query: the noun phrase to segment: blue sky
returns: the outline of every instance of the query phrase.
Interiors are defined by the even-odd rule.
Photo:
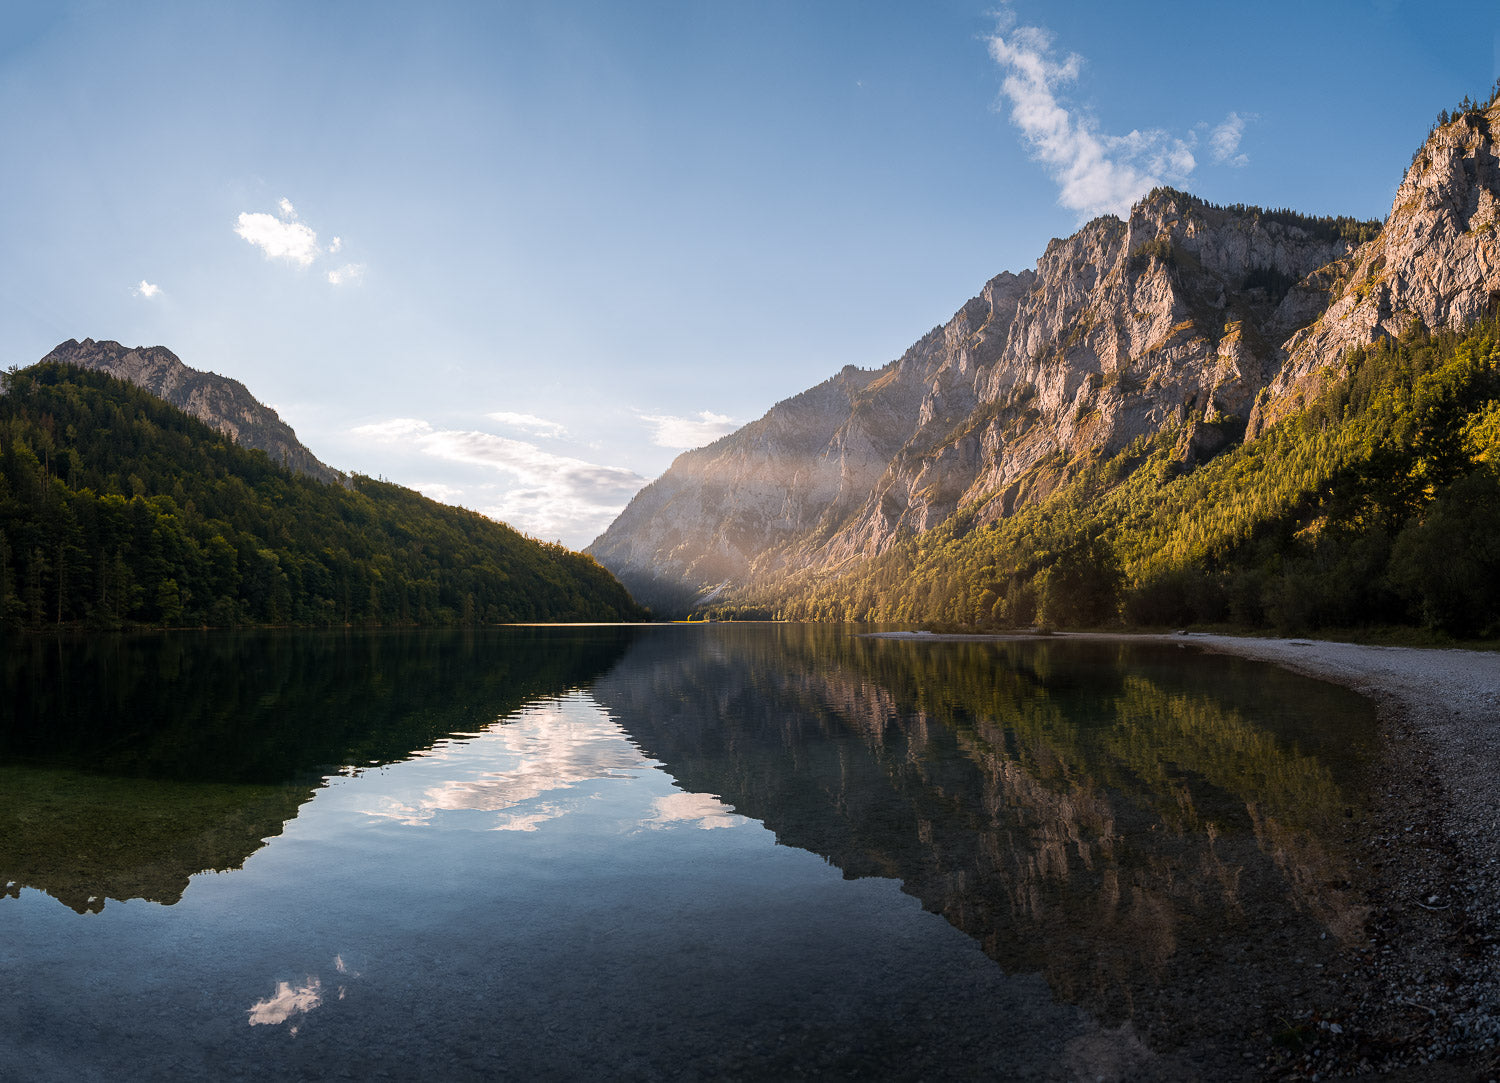
[[[1488,91],[1498,72],[1500,14],[1493,4],[1355,0],[1321,3],[922,2],[616,3],[0,3],[0,245],[0,364],[27,364],[74,336],[169,347],[190,365],[239,378],[330,465],[390,479],[505,520],[536,536],[582,547],[683,448],[703,443],[848,365],[881,366],[951,314],[995,273],[1032,266],[1047,242],[1163,181],[1215,200],[1382,218],[1411,155],[1440,109]]]

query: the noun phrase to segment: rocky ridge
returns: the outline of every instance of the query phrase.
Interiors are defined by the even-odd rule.
[[[292,428],[280,419],[275,410],[259,402],[240,381],[187,367],[177,356],[163,346],[127,348],[112,340],[97,341],[87,338],[81,341],[71,339],[57,346],[41,361],[61,363],[106,373],[129,382],[157,396],[201,420],[243,446],[264,451],[272,460],[325,483],[349,486],[349,477],[319,461],[297,438]]]
[[[848,367],[828,382],[776,405],[762,418],[705,448],[687,452],[634,500],[588,550],[648,604],[672,608],[770,585],[785,575],[881,554],[903,537],[933,529],[960,511],[980,526],[1048,495],[1085,465],[1162,431],[1177,431],[1182,461],[1200,461],[1297,409],[1307,388],[1350,347],[1401,334],[1414,318],[1430,329],[1459,328],[1491,310],[1500,296],[1500,253],[1496,247],[1500,165],[1494,145],[1500,107],[1465,114],[1436,129],[1414,160],[1384,225],[1217,205],[1168,189],[1157,189],[1134,207],[1127,222],[1108,215],[1049,245],[1033,271],[999,274],[945,324],[922,337],[902,357],[874,371]]]
[[[1416,325],[1432,330],[1463,328],[1500,307],[1500,248],[1495,233],[1500,224],[1500,149],[1496,148],[1500,111],[1500,102],[1483,111],[1461,115],[1435,130],[1417,154],[1396,193],[1381,235],[1323,273],[1333,284],[1328,305],[1309,325],[1289,338],[1283,346],[1284,362],[1268,385],[1249,426],[1252,437],[1295,408],[1317,372],[1341,359],[1347,349],[1402,335]]]

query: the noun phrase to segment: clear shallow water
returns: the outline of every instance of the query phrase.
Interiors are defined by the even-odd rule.
[[[1334,688],[1235,660],[1097,644],[933,644],[858,639],[832,628],[718,627],[637,629],[516,629],[470,635],[190,636],[12,644],[5,656],[9,717],[0,744],[0,1078],[236,1077],[687,1078],[820,1074],[1065,1078],[1132,1071],[1163,1075],[1240,1070],[1240,1043],[1259,1020],[1317,1000],[1339,941],[1361,923],[1342,826],[1356,808],[1373,726],[1363,702]]]

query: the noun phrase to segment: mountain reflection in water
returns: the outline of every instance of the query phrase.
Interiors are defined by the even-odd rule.
[[[778,1078],[809,1074],[906,1078],[1231,1078],[1255,1075],[1244,1055],[1281,1018],[1329,1004],[1342,943],[1364,923],[1347,825],[1363,814],[1363,769],[1375,748],[1372,712],[1357,696],[1265,666],[1168,647],[1078,640],[976,643],[873,640],[834,626],[721,626],[24,639],[7,644],[2,668],[13,712],[0,719],[0,1027],[0,1078],[36,1063],[69,1080],[118,1064],[160,1078],[315,1078],[337,1063],[357,1075]],[[151,1016],[116,1026],[106,1005],[153,1003]]]
[[[1341,847],[1375,735],[1368,704],[1348,691],[1257,664],[1167,646],[1085,641],[929,642],[858,637],[813,627],[784,626],[775,630],[726,628],[691,643],[659,636],[641,639],[592,692],[639,744],[690,790],[709,792],[774,830],[780,842],[815,851],[852,877],[889,876],[979,942],[1009,972],[1041,972],[1058,995],[1112,1021],[1141,1016],[1143,1009],[1180,1010],[1207,974],[1232,970],[1240,976],[1221,1012],[1251,1011],[1278,994],[1287,963],[1360,937],[1366,913],[1351,888],[1351,856]]]
[[[38,887],[80,913],[100,911],[108,898],[175,903],[198,871],[236,869],[291,819],[329,775],[404,760],[450,735],[481,730],[531,700],[585,685],[617,661],[630,637],[628,628],[512,628],[482,632],[229,633],[17,639],[7,642],[1,675],[12,710],[0,725],[0,896]]]

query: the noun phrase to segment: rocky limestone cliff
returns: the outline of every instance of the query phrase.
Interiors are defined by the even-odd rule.
[[[1011,305],[969,303],[945,328],[945,356],[933,358],[931,381],[911,434],[854,520],[812,556],[819,561],[877,555],[902,533],[930,530],[962,507],[975,507],[980,523],[1006,515],[1022,502],[1043,496],[1089,458],[1110,454],[1173,423],[1243,421],[1253,408],[1256,393],[1279,365],[1278,342],[1307,318],[1310,287],[1289,288],[1332,261],[1347,256],[1353,247],[1330,223],[1267,215],[1255,209],[1220,209],[1171,190],[1159,190],[1135,207],[1129,221],[1100,217],[1069,238],[1050,243],[1026,289]],[[1209,453],[1223,426],[1187,439],[1184,457]]]
[[[1105,216],[1049,247],[1034,271],[1002,274],[897,360],[873,372],[849,367],[831,380],[772,408],[763,418],[706,448],[686,453],[640,494],[588,550],[649,604],[676,606],[803,569],[878,554],[904,533],[930,530],[962,507],[976,506],[982,518],[996,518],[1048,492],[1078,464],[1173,423],[1248,417],[1257,393],[1282,362],[1276,345],[1320,309],[1314,271],[1351,254],[1354,246],[1327,222],[1240,208],[1221,209],[1172,190],[1159,190],[1135,208],[1128,222]],[[1184,448],[1184,454],[1207,454],[1222,430],[1214,428]]]
[[[822,529],[834,529],[866,496],[901,440],[899,408],[915,409],[921,392],[908,386],[893,416],[856,415],[856,401],[878,375],[849,366],[832,379],[775,406],[763,418],[706,447],[681,454],[666,473],[642,489],[589,552],[612,570],[638,600],[661,609],[682,608],[702,593],[744,582],[756,557],[791,545]]]
[[[1175,430],[1182,461],[1198,461],[1292,413],[1348,349],[1402,334],[1416,322],[1430,330],[1459,329],[1500,307],[1500,154],[1495,147],[1500,106],[1469,110],[1436,128],[1413,160],[1384,226],[1241,207],[1220,208],[1167,188],[1153,192],[1124,220],[1105,216],[1049,246],[1033,271],[1002,275],[894,362],[872,372],[851,368],[707,448],[688,453],[639,494],[589,551],[652,604],[728,598],[744,587],[773,588],[780,577],[803,570],[834,572],[846,562],[883,553],[901,537],[928,531],[963,510],[968,525],[984,525],[1050,493],[1090,461],[1118,452],[1139,437]]]
[[[1459,329],[1500,308],[1500,248],[1495,231],[1500,227],[1500,151],[1496,148],[1500,103],[1460,116],[1436,129],[1415,157],[1398,190],[1380,237],[1362,246],[1350,259],[1329,270],[1332,298],[1317,319],[1285,343],[1286,362],[1269,384],[1250,421],[1252,437],[1298,407],[1319,370],[1338,361],[1349,348],[1399,336],[1417,323],[1429,330]]]
[[[56,347],[43,360],[104,372],[142,388],[194,416],[245,447],[262,450],[276,462],[326,483],[351,484],[345,475],[322,463],[297,439],[293,429],[280,419],[275,410],[259,402],[244,385],[233,379],[190,368],[163,346],[126,348],[116,341],[69,340]]]

